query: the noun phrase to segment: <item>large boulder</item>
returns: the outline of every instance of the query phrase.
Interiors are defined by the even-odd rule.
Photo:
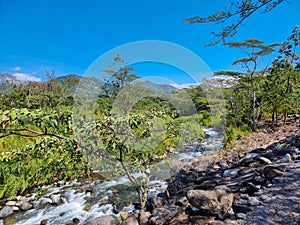
[[[187,192],[187,197],[189,202],[192,206],[197,208],[203,213],[210,215],[214,215],[225,214],[231,209],[233,202],[233,194],[227,192],[228,188],[225,186],[219,186],[212,190],[191,190]]]

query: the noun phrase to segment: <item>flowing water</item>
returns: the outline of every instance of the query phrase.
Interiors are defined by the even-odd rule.
[[[61,225],[76,218],[80,221],[79,225],[91,219],[111,214],[119,217],[120,212],[125,211],[129,212],[135,210],[134,206],[131,202],[137,202],[137,196],[127,177],[121,177],[112,181],[96,181],[89,184],[84,184],[75,180],[60,187],[45,187],[42,195],[39,199],[35,201],[35,205],[34,209],[24,212],[17,213],[8,218],[4,222],[0,220],[0,225],[4,224],[7,225],[13,224],[20,225],[40,225],[42,220],[47,220],[48,224],[52,225],[56,224]],[[206,138],[201,142],[188,145],[176,150],[178,154],[174,154],[168,161],[163,161],[155,165],[152,173],[154,178],[150,183],[150,189],[149,196],[155,196],[156,194],[165,190],[167,186],[165,179],[170,177],[175,172],[170,169],[170,164],[175,163],[188,164],[202,155],[204,151],[209,152],[219,149],[222,143],[221,138],[221,134],[212,128],[203,128]],[[60,194],[64,202],[57,206],[50,205],[49,200],[52,194]],[[143,176],[143,174],[134,174],[135,177]]]

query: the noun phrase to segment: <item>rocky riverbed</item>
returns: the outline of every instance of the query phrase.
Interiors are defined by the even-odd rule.
[[[181,170],[169,185],[166,192],[155,198],[151,202],[149,217],[147,224],[191,224],[196,225],[209,224],[213,225],[222,224],[262,224],[300,225],[300,142],[299,117],[294,123],[271,131],[267,129],[255,133],[246,138],[229,151],[223,151],[213,157],[210,164],[204,169],[199,169],[203,160]],[[253,149],[246,149],[252,145]]]

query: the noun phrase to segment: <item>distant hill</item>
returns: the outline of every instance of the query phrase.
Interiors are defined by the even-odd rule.
[[[178,88],[177,90],[174,86],[167,84],[156,84],[149,81],[142,81],[144,82],[139,82],[146,88],[148,88],[152,90],[153,92],[165,94],[172,94],[178,92]]]
[[[61,76],[56,78],[57,80],[63,84],[65,84],[69,81],[74,80],[76,80],[80,81],[80,88],[83,92],[85,88],[88,91],[95,90],[95,92],[99,91],[100,87],[105,83],[98,78],[96,77],[89,77],[81,76],[77,74],[68,74],[70,75]],[[152,89],[151,90],[156,93],[168,94],[172,94],[175,93],[179,90],[174,87],[174,86],[166,84],[156,84],[149,81],[144,81],[140,82],[138,81],[135,83],[139,83],[146,88]]]

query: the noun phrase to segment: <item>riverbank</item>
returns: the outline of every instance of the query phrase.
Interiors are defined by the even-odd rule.
[[[166,194],[158,197],[152,201],[151,215],[148,224],[191,224],[196,225],[209,224],[213,225],[220,224],[275,224],[296,225],[300,224],[300,151],[299,117],[295,117],[288,125],[272,128],[262,125],[260,130],[241,140],[230,150],[223,150],[212,156],[207,157],[181,170],[168,186]]]

